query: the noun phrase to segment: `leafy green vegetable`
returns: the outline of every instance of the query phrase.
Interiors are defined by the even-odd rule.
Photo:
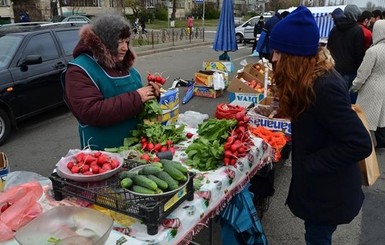
[[[148,142],[156,142],[165,145],[169,139],[175,144],[182,141],[186,139],[184,131],[185,125],[181,125],[177,127],[176,125],[163,125],[158,122],[153,122],[148,120],[144,120],[143,124],[138,125],[138,129],[132,131],[133,137],[137,138],[138,142],[142,136],[148,137]]]
[[[200,137],[203,137],[209,140],[209,141],[218,140],[222,143],[224,143],[227,138],[230,134],[232,128],[236,127],[237,123],[237,120],[233,119],[221,119],[211,118],[206,121],[200,124],[199,124],[197,133],[198,133]]]
[[[209,140],[203,137],[199,137],[193,141],[193,143],[188,146],[185,152],[189,156],[185,163],[201,171],[205,171],[217,169],[219,165],[223,161],[224,148],[222,143],[218,140],[209,141]]]
[[[155,119],[159,116],[162,115],[163,112],[157,100],[153,99],[145,102],[145,106],[143,111],[139,114],[138,118],[141,120],[148,119]]]

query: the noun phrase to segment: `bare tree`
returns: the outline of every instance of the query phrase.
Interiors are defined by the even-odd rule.
[[[143,1],[139,0],[124,0],[124,6],[132,9],[133,13],[134,16],[138,16],[140,12],[143,8]]]

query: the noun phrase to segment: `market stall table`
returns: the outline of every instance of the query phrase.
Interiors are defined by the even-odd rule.
[[[149,235],[145,224],[140,220],[100,207],[93,207],[105,213],[110,214],[116,221],[110,236],[106,244],[115,244],[118,239],[123,237],[127,240],[124,244],[136,245],[153,244],[188,244],[201,229],[206,226],[210,219],[214,217],[223,210],[229,200],[243,189],[253,175],[260,169],[267,164],[271,163],[272,152],[271,147],[260,138],[251,137],[255,145],[245,157],[238,159],[237,166],[224,166],[212,171],[201,172],[190,168],[189,170],[195,173],[194,182],[201,182],[201,186],[194,193],[194,199],[191,201],[186,200],[182,203],[162,221],[158,228],[157,234],[153,235]],[[54,206],[63,205],[73,205],[86,206],[90,203],[71,197],[67,197],[61,201],[55,201],[48,190],[45,197],[40,200],[44,210],[48,210]],[[176,145],[176,152],[173,159],[183,163],[188,157],[184,151],[192,141],[192,139]],[[3,244],[18,244],[14,239]],[[195,134],[196,129],[188,129]],[[181,190],[181,195],[186,190]]]

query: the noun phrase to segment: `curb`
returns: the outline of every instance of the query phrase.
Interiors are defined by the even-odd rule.
[[[144,50],[135,50],[135,46],[134,49],[134,50],[138,57],[149,55],[157,53],[165,52],[169,51],[182,49],[187,48],[202,46],[208,45],[212,44],[212,41],[203,41],[201,42],[196,42],[192,43],[186,42],[187,43],[172,46],[164,47],[156,47],[156,45],[153,49],[150,45]]]

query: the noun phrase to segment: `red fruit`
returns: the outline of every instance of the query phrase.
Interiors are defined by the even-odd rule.
[[[154,157],[152,161],[153,162],[160,162],[160,158],[156,157]]]
[[[79,167],[77,166],[73,166],[71,169],[71,173],[79,173],[80,171]]]
[[[140,159],[145,160],[147,162],[151,161],[151,157],[147,154],[145,153],[144,155],[143,153]]]
[[[175,151],[174,147],[171,147],[167,150],[171,151],[172,155],[176,154],[175,153]]]
[[[101,155],[97,158],[97,162],[99,166],[103,166],[104,163],[108,162],[108,158],[107,155],[101,154],[103,155]]]
[[[96,165],[92,165],[94,166],[91,166],[91,171],[93,174],[97,174],[100,173],[100,167]]]
[[[161,150],[159,151],[163,152],[168,151],[168,150],[167,146],[162,146]]]
[[[114,169],[118,167],[119,165],[119,161],[116,159],[112,159],[110,163],[111,164],[111,168]]]
[[[193,137],[194,134],[193,134],[189,132],[187,134],[186,132],[186,137],[189,139]]]
[[[83,173],[89,171],[90,167],[89,165],[84,165],[81,169],[81,170]]]
[[[94,154],[94,158],[95,156],[96,158],[100,156],[102,153],[98,151],[99,152],[95,152]]]
[[[163,78],[160,76],[156,76],[155,81],[156,82],[160,84],[162,84]]]
[[[74,162],[71,161],[67,163],[67,167],[70,171],[75,164],[74,163]]]
[[[102,167],[102,169],[111,170],[112,168],[110,163],[104,163]]]

